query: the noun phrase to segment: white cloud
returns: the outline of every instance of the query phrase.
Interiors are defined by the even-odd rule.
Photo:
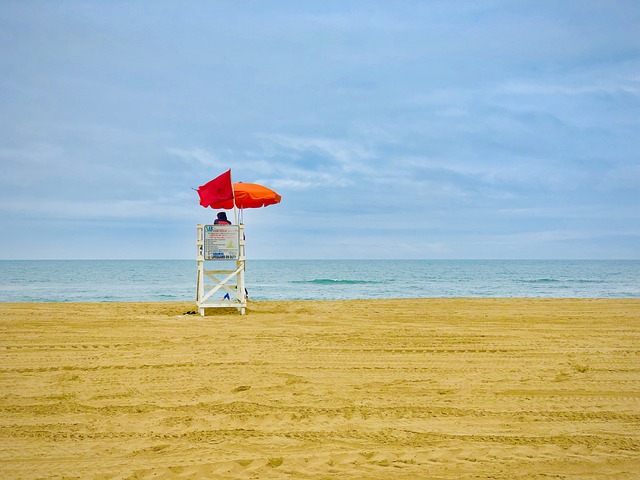
[[[345,178],[337,178],[333,175],[325,174],[315,174],[302,171],[291,171],[288,178],[280,178],[258,179],[256,183],[271,185],[276,188],[284,188],[290,190],[304,190],[320,188],[327,186],[344,188],[352,183]]]
[[[560,95],[575,96],[584,95],[617,94],[623,93],[640,96],[640,79],[631,77],[625,77],[614,81],[610,79],[590,84],[568,84],[564,83],[530,82],[510,82],[495,89],[495,93],[502,93],[522,95]]]
[[[54,220],[66,219],[81,220],[91,220],[100,219],[104,220],[115,219],[142,220],[177,220],[192,217],[194,213],[193,202],[177,201],[171,198],[165,198],[154,201],[150,200],[133,200],[95,201],[78,202],[74,201],[51,200],[44,202],[30,200],[15,202],[0,202],[0,210],[6,214],[18,215],[25,218],[31,218],[35,216],[41,219]]]
[[[167,151],[169,154],[174,155],[188,162],[194,162],[206,167],[213,167],[225,170],[227,167],[224,161],[220,159],[217,155],[210,151],[200,148],[185,149],[181,148],[168,148]]]
[[[339,167],[346,172],[359,172],[366,169],[363,160],[369,159],[373,157],[373,153],[367,148],[358,143],[351,141],[339,140],[323,137],[309,137],[278,135],[269,135],[268,140],[285,150],[292,150],[298,152],[318,152],[324,154],[329,158],[335,160]]]
[[[0,178],[0,183],[24,187],[36,184],[44,179],[50,179],[62,170],[66,169],[67,164],[64,149],[57,145],[46,143],[36,143],[30,146],[21,148],[0,148],[0,162],[2,165],[2,175]]]

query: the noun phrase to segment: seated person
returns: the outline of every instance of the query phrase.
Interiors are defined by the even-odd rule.
[[[214,222],[214,224],[219,225],[231,225],[231,222],[227,219],[226,212],[220,212],[217,214],[217,218]]]

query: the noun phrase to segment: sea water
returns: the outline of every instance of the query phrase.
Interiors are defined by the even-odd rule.
[[[640,261],[636,260],[418,260],[247,260],[246,265],[246,284],[250,299],[259,300],[413,298],[456,297],[640,298]],[[197,272],[195,260],[6,260],[0,262],[0,302],[52,302],[195,301]],[[207,268],[215,269],[214,262],[207,262]]]

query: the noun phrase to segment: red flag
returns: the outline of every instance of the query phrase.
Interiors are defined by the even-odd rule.
[[[199,187],[197,191],[200,198],[200,205],[206,208],[206,207],[227,209],[233,208],[233,199],[234,197],[231,179],[231,170],[229,170],[214,179]]]

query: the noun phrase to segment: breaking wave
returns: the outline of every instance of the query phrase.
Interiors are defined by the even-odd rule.
[[[315,279],[311,280],[299,280],[293,281],[290,283],[299,284],[305,284],[328,285],[348,285],[371,284],[378,284],[383,282],[377,281],[357,280],[335,279]]]

